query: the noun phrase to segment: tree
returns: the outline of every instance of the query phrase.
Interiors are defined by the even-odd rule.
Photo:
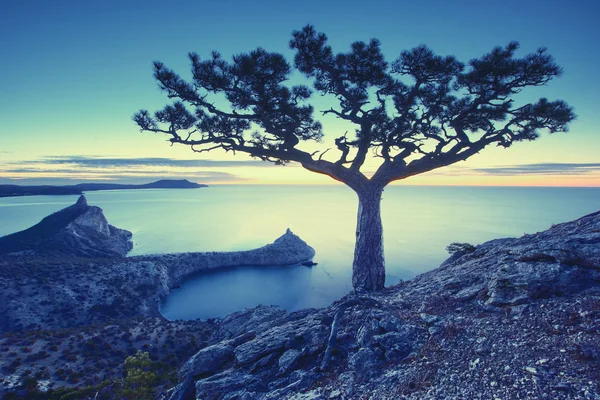
[[[299,148],[300,142],[311,141],[322,142],[322,124],[314,118],[313,107],[307,103],[312,91],[307,86],[286,84],[293,70],[282,54],[268,52],[261,48],[235,56],[229,63],[216,51],[205,61],[196,53],[189,53],[193,78],[189,83],[159,61],[154,63],[154,76],[160,87],[176,102],[153,114],[142,109],[132,117],[142,131],[166,134],[170,142],[188,145],[198,153],[221,149],[232,153],[241,152],[276,164],[299,163],[307,170],[328,176],[347,185],[357,193],[359,202],[353,270],[353,287],[369,290],[383,289],[385,278],[380,200],[384,187],[390,183],[465,160],[492,143],[507,148],[515,142],[536,139],[543,129],[551,133],[565,131],[575,116],[571,107],[562,100],[552,101],[542,98],[534,103],[515,105],[513,98],[525,88],[544,85],[563,72],[543,47],[521,58],[514,56],[519,46],[515,41],[469,62],[467,66],[452,56],[442,57],[423,46],[404,51],[390,65],[385,60],[378,40],[353,43],[349,52],[334,54],[325,36],[309,25],[294,33],[289,45],[295,52],[294,67],[312,82],[316,91],[332,98],[333,107],[322,111],[355,126],[355,134],[350,139],[346,133],[333,140],[339,155],[333,160],[324,157],[328,150],[311,153]],[[368,176],[360,170],[369,156],[380,161],[375,174]]]

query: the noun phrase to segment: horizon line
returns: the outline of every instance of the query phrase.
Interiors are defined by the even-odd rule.
[[[218,182],[202,182],[189,179],[177,179],[162,178],[154,180],[142,181],[138,183],[125,182],[114,180],[89,180],[75,181],[67,183],[54,184],[44,183],[33,183],[35,184],[23,183],[14,182],[8,183],[0,183],[0,185],[33,186],[53,186],[57,187],[66,186],[70,186],[89,183],[108,184],[140,185],[156,182],[162,180],[186,180],[190,182],[205,185],[208,187],[215,186],[349,186],[343,183],[335,181],[329,182],[270,182],[242,181],[234,182],[230,181]],[[541,184],[464,184],[407,183],[392,182],[384,187],[398,187],[402,186],[417,187],[482,187],[497,188],[501,187],[512,188],[581,188],[600,189],[600,185],[563,185],[559,184],[555,185]]]

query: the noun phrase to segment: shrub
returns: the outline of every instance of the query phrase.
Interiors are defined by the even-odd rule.
[[[457,253],[471,253],[475,251],[476,247],[468,243],[464,243],[454,242],[449,244],[446,248],[447,252],[453,255]]]
[[[139,350],[134,356],[127,357],[125,364],[126,376],[123,389],[120,394],[123,398],[135,400],[154,399],[154,391],[153,387],[157,380],[157,375],[152,369],[152,364],[148,352],[143,352]]]

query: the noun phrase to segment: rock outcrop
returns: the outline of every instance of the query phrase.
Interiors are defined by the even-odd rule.
[[[28,251],[40,255],[51,253],[87,257],[123,257],[132,249],[131,232],[109,225],[100,207],[88,205],[85,197],[81,195],[75,204],[50,215],[34,226],[23,231],[0,238],[0,254],[12,253]]]
[[[233,314],[221,320],[211,342],[184,365],[179,374],[180,383],[172,392],[171,399],[338,399],[371,398],[375,399],[510,398],[587,399],[600,398],[600,213],[555,226],[547,231],[514,239],[493,240],[476,247],[473,251],[454,255],[439,268],[409,281],[376,293],[352,293],[327,309],[298,311],[290,314],[272,307],[262,307]]]
[[[138,260],[151,261],[168,265],[169,285],[172,287],[180,284],[185,277],[198,272],[221,268],[251,266],[280,266],[296,264],[312,259],[315,254],[315,250],[289,229],[272,243],[256,249],[243,251],[221,252],[197,252],[162,254],[136,257]]]
[[[410,291],[440,295],[447,295],[459,300],[467,300],[476,296],[487,305],[498,306],[516,306],[534,299],[578,293],[590,288],[598,287],[600,280],[600,211],[568,223],[558,224],[543,232],[516,238],[499,239],[490,241],[477,246],[474,251],[456,254],[442,264],[440,268],[416,277],[410,284]]]

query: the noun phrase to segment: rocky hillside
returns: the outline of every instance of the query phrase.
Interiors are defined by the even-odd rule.
[[[554,226],[547,231],[514,239],[495,240],[453,255],[440,268],[375,294],[352,293],[326,309],[298,311],[290,314],[272,307],[262,307],[233,314],[221,320],[210,344],[196,353],[178,372],[180,384],[168,393],[171,399],[420,399],[600,399],[600,212],[575,221]]]
[[[83,195],[77,203],[46,218],[39,224],[25,231],[3,238],[2,243],[7,254],[0,254],[0,398],[35,398],[39,399],[86,398],[90,392],[98,399],[121,398],[119,390],[124,390],[124,360],[140,351],[145,353],[159,378],[153,391],[172,385],[171,374],[199,348],[207,345],[214,332],[217,321],[167,321],[159,314],[159,304],[172,288],[178,286],[188,275],[210,269],[250,265],[283,266],[310,260],[315,254],[313,249],[289,230],[272,243],[252,251],[164,254],[134,257],[122,257],[130,247],[130,233],[108,225],[101,209],[88,206]],[[109,390],[97,397],[98,390]]]
[[[96,397],[98,389],[85,391],[80,388],[99,386],[116,388],[126,374],[124,363],[127,357],[135,355],[138,351],[147,352],[164,379],[156,383],[157,388],[164,384],[166,389],[173,384],[169,382],[178,367],[197,351],[198,346],[205,346],[214,329],[211,321],[168,321],[158,318],[142,317],[120,320],[110,324],[97,324],[57,330],[33,330],[24,332],[0,334],[0,399],[36,399],[41,400],[94,399],[110,399],[121,398],[115,389]]]
[[[8,235],[0,238],[0,254],[27,252],[42,255],[52,253],[64,255],[72,255],[84,257],[123,257],[132,249],[131,232],[109,225],[102,211],[99,207],[88,205],[85,197],[81,195],[75,204],[48,216],[39,223],[23,231]]]

